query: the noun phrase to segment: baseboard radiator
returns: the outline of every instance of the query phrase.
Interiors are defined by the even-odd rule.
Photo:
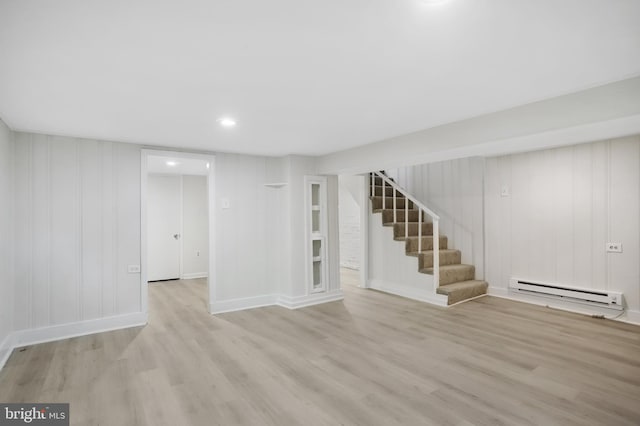
[[[622,293],[611,291],[578,288],[554,284],[550,284],[512,278],[509,285],[510,289],[517,293],[551,298],[568,302],[572,302],[621,310],[623,310]]]

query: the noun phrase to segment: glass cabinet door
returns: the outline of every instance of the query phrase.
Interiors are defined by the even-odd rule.
[[[326,177],[314,176],[305,176],[305,188],[306,192],[305,201],[306,205],[305,210],[307,225],[307,232],[305,236],[307,243],[308,250],[307,261],[308,281],[309,283],[308,288],[311,293],[324,292],[327,288],[327,266],[326,243],[327,226],[326,205],[327,200],[326,187]]]
[[[324,263],[323,254],[324,245],[322,238],[312,239],[312,291],[321,291],[323,288],[323,261]]]

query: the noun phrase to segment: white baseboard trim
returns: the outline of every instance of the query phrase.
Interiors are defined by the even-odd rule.
[[[396,283],[376,279],[372,279],[367,282],[367,287],[376,290],[395,295],[432,304],[438,306],[447,307],[448,298],[447,296],[438,294],[429,289],[420,289]]]
[[[344,268],[359,271],[360,269],[360,268],[359,264],[347,262],[341,262],[340,265],[341,268]]]
[[[0,344],[0,371],[3,367],[10,356],[14,348],[13,343],[13,333],[9,333],[3,340]]]
[[[542,306],[546,306],[552,308],[585,315],[604,315],[606,318],[622,322],[640,325],[640,311],[627,310],[620,316],[616,318],[616,316],[621,314],[619,310],[601,307],[584,305],[541,297],[520,294],[512,292],[505,288],[498,288],[489,286],[488,295],[516,301],[526,303]]]
[[[42,343],[86,335],[110,331],[127,328],[146,325],[148,319],[146,313],[135,313],[108,317],[97,319],[65,324],[56,325],[33,329],[21,330],[14,332],[14,337],[13,341],[14,347],[18,347]]]
[[[0,354],[4,353],[4,356],[0,355],[0,368],[2,368],[12,352],[15,348],[81,336],[146,325],[148,318],[147,314],[139,312],[128,314],[108,317],[71,323],[55,325],[33,329],[17,330],[10,334],[4,341],[0,347]]]
[[[295,309],[333,301],[342,300],[344,297],[342,291],[340,290],[327,293],[319,293],[296,297],[292,297],[284,295],[272,294],[253,297],[233,299],[215,302],[210,305],[210,313],[217,314],[257,308],[277,305],[289,309]]]
[[[189,279],[206,278],[208,277],[208,273],[206,272],[197,272],[195,273],[183,273],[181,279],[187,280]]]
[[[476,296],[466,299],[459,301],[453,304],[446,306],[448,307],[452,307],[458,305],[474,300],[487,296],[487,294],[483,294]]]
[[[618,320],[620,321],[638,325],[640,325],[640,311],[632,310],[627,310],[626,313],[626,319],[624,315],[619,318]]]
[[[279,296],[276,303],[280,306],[290,309],[296,309],[310,306],[324,303],[342,300],[344,299],[344,295],[341,289],[332,292],[322,293],[317,293],[304,296],[293,297],[282,295]]]
[[[277,300],[277,295],[270,294],[268,295],[264,295],[245,298],[240,298],[214,302],[210,304],[210,313],[215,314],[238,311],[243,310],[275,305]]]

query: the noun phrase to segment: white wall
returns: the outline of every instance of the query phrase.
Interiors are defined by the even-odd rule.
[[[267,161],[265,157],[229,154],[217,154],[215,166],[216,192],[216,255],[215,288],[216,302],[270,295],[275,293],[275,283],[267,274],[268,229],[270,216],[267,204],[267,188],[264,187]],[[221,206],[221,199],[228,199],[231,207],[225,210]]]
[[[243,155],[221,154],[216,159],[217,214],[216,227],[218,231],[216,260],[217,266],[215,284],[216,300],[212,308],[212,312],[221,312],[275,304],[293,308],[340,298],[341,294],[339,286],[338,190],[337,176],[328,176],[329,267],[330,283],[326,293],[310,294],[306,271],[306,258],[304,204],[304,175],[316,175],[317,166],[315,158],[299,156],[288,156],[280,158],[253,157]],[[231,209],[221,209],[220,201],[225,198],[230,199]]]
[[[486,205],[487,277],[491,291],[497,294],[505,294],[510,277],[515,277],[590,288],[622,291],[631,311],[630,318],[640,323],[640,136],[615,140],[492,158],[486,160]],[[605,253],[605,245],[607,241],[623,243],[623,253]],[[501,197],[501,188],[508,187],[511,196]]]
[[[267,240],[268,248],[265,253],[267,265],[265,274],[273,279],[275,283],[275,293],[280,294],[287,294],[291,291],[290,278],[290,272],[291,258],[290,254],[291,246],[291,230],[289,226],[290,219],[289,198],[289,161],[287,157],[267,158],[267,164],[266,175],[264,183],[271,186],[265,186],[266,208],[268,212]]]
[[[418,258],[405,255],[405,241],[394,241],[393,236],[393,228],[383,226],[381,213],[370,213],[368,224],[368,262],[367,287],[418,300],[425,301],[443,306],[447,306],[447,297],[435,294],[432,275],[423,274],[418,271]]]
[[[524,299],[508,292],[509,279],[514,277],[588,288],[623,291],[630,312],[621,318],[640,323],[640,135],[620,139],[483,159],[469,158],[389,170],[389,174],[421,201],[441,216],[441,230],[450,240],[450,247],[462,250],[462,262],[476,265],[477,277],[487,279],[492,294]],[[379,235],[380,220],[374,214],[370,227],[370,280],[391,280],[408,287],[414,286],[413,265],[409,265],[408,275],[397,266],[405,260],[396,256],[402,249],[387,241],[392,235]],[[605,242],[622,242],[624,251],[620,254],[605,253]],[[505,186],[510,195],[505,197],[500,194]]]
[[[183,201],[182,212],[182,272],[183,278],[204,277],[208,275],[208,209],[207,180],[205,176],[194,176],[184,175],[182,178],[182,197]]]
[[[13,254],[13,231],[14,227],[13,204],[14,191],[13,186],[13,152],[14,148],[13,133],[0,119],[0,249],[0,368],[9,351],[8,338],[13,329],[13,309],[14,295],[13,266],[12,262]]]
[[[83,324],[91,320],[117,318],[141,311],[140,274],[127,272],[127,265],[140,265],[140,197],[141,147],[137,145],[23,133],[15,133],[14,180],[15,236],[14,330],[30,330],[62,324]],[[279,295],[285,298],[286,306],[295,307],[308,302],[296,298],[306,296],[305,265],[300,259],[304,251],[302,215],[290,220],[303,206],[303,175],[315,172],[315,159],[294,157],[280,159],[232,154],[216,154],[215,171],[216,199],[216,270],[212,282],[216,303],[223,310],[277,303]],[[335,209],[329,211],[332,254],[329,266],[334,285],[338,287],[337,177],[329,178],[329,198]],[[274,190],[264,186],[275,178],[286,177],[292,184],[273,198]],[[47,339],[54,332],[45,331],[40,333],[22,334],[21,342]],[[56,328],[57,337],[72,329],[74,334],[91,331],[91,327],[84,328]],[[230,208],[222,209],[222,199],[229,199]],[[123,326],[123,321],[113,321],[107,327]]]
[[[350,174],[476,156],[489,156],[590,142],[640,133],[640,76],[594,88],[494,113],[468,119],[326,155],[319,159],[318,168],[321,174]]]
[[[339,200],[338,175],[327,176],[327,210],[328,230],[327,234],[328,242],[328,263],[329,283],[327,289],[327,293],[334,293],[336,298],[342,298],[340,275],[340,249],[339,228],[338,205]]]
[[[340,249],[340,266],[358,270],[360,268],[361,246],[360,240],[361,236],[360,223],[360,208],[356,200],[360,200],[361,181],[359,177],[355,176],[339,176],[339,227]]]
[[[484,237],[483,233],[484,219],[484,206],[483,201],[484,187],[484,158],[472,157],[403,168],[389,171],[389,175],[394,175],[400,185],[406,188],[415,197],[433,211],[440,216],[440,233],[448,237],[448,248],[460,250],[462,254],[462,263],[475,265],[476,269],[476,278],[481,280],[484,276]]]
[[[140,148],[134,145],[99,141],[21,133],[16,133],[15,156],[15,188],[14,205],[16,218],[15,231],[15,330],[22,330],[108,317],[140,311],[140,275],[127,273],[127,264],[140,264]]]
[[[309,289],[307,278],[306,240],[302,237],[308,231],[305,227],[305,198],[304,175],[317,175],[317,159],[312,157],[298,156],[287,156],[288,165],[289,211],[290,259],[289,291],[284,294],[299,298],[309,296]],[[327,185],[327,197],[329,270],[330,282],[327,292],[335,292],[339,290],[339,239],[338,216],[338,176],[328,176]]]
[[[301,156],[287,156],[288,161],[289,215],[290,254],[289,255],[291,259],[289,273],[289,290],[283,293],[298,297],[308,294],[306,268],[306,241],[303,235],[308,232],[305,227],[305,198],[304,175],[317,175],[316,163],[313,158]]]

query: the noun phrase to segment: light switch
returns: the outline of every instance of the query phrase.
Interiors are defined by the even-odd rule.
[[[230,207],[230,200],[227,198],[222,198],[221,201],[221,208],[224,209],[229,209]]]

